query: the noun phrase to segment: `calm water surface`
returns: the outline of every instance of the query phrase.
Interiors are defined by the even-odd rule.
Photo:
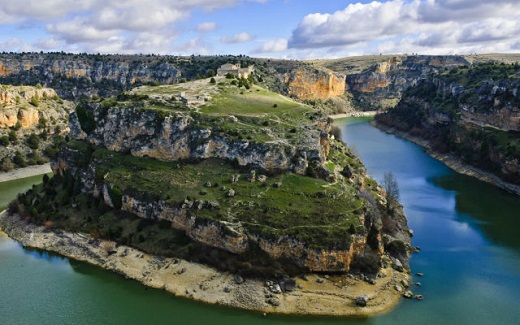
[[[45,253],[23,249],[20,245],[4,237],[0,237],[0,324],[423,324],[520,324],[520,199],[486,184],[455,173],[425,154],[415,145],[371,127],[366,119],[346,119],[335,122],[343,129],[343,135],[348,145],[353,146],[366,165],[371,176],[380,181],[385,171],[392,171],[398,180],[401,197],[409,223],[415,233],[414,244],[421,247],[421,253],[413,255],[411,263],[414,272],[423,272],[425,277],[415,277],[413,281],[420,281],[423,285],[412,290],[425,296],[425,301],[404,301],[393,311],[384,315],[368,319],[343,319],[267,316],[201,304],[173,297],[159,290],[148,289],[135,282],[88,265]],[[0,184],[0,205],[4,205],[20,191],[30,187],[38,178]]]

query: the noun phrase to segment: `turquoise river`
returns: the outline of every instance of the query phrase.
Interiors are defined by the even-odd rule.
[[[380,181],[385,171],[391,171],[398,180],[401,200],[410,226],[414,231],[414,244],[422,249],[411,257],[411,266],[414,272],[424,272],[424,277],[414,276],[413,282],[420,281],[423,286],[411,288],[414,292],[424,295],[424,301],[404,300],[392,311],[380,316],[364,319],[355,319],[275,316],[212,306],[174,297],[162,291],[149,289],[135,282],[86,264],[38,251],[25,249],[10,239],[0,236],[0,324],[227,324],[444,324],[472,325],[485,324],[520,324],[520,197],[511,195],[492,186],[454,172],[424,153],[421,148],[412,143],[384,133],[369,125],[366,118],[354,118],[335,121],[343,130],[343,138],[361,157],[372,177]],[[0,205],[4,206],[21,191],[41,180],[41,176],[22,180],[0,183]]]

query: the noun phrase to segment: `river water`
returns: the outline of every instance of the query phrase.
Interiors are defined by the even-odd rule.
[[[393,311],[381,316],[364,319],[346,319],[272,316],[207,305],[173,297],[165,292],[146,288],[138,283],[88,265],[45,253],[24,249],[14,241],[0,235],[0,324],[253,324],[498,324],[520,324],[520,198],[468,177],[456,174],[442,164],[428,156],[415,144],[384,133],[370,126],[367,118],[351,118],[335,121],[343,130],[344,140],[359,154],[372,177],[380,181],[386,171],[391,171],[398,181],[401,200],[411,227],[415,231],[414,244],[421,247],[421,252],[412,256],[411,265],[414,272],[424,272],[424,277],[414,276],[414,282],[420,281],[422,286],[412,287],[413,292],[425,295],[424,301],[404,300]],[[0,183],[1,205],[13,198],[17,192],[26,189],[42,178],[36,178]]]

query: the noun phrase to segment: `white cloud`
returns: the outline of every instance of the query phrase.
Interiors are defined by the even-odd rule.
[[[199,24],[196,29],[198,32],[205,33],[213,31],[217,28],[217,24],[214,22],[205,22],[200,24]]]
[[[520,10],[520,2],[516,0],[498,0],[493,2],[485,0],[391,0],[386,2],[374,1],[366,4],[358,3],[349,5],[343,10],[332,13],[316,13],[305,16],[293,31],[288,43],[288,48],[297,49],[355,47],[365,44],[384,43],[378,49],[387,49],[381,52],[400,50],[399,46],[406,48],[406,52],[418,52],[414,48],[422,50],[438,51],[440,47],[444,51],[460,53],[478,48],[495,49],[512,49],[514,44],[520,40],[520,24],[516,15]]]
[[[273,40],[269,40],[263,43],[262,46],[254,51],[256,53],[273,53],[282,52],[287,50],[287,40],[285,39],[275,39]]]
[[[173,42],[184,31],[180,23],[189,18],[196,11],[212,12],[219,9],[228,8],[244,2],[264,2],[264,0],[172,0],[122,0],[2,0],[0,4],[0,27],[7,25],[21,29],[26,25],[36,29],[44,28],[47,33],[46,41],[38,43],[45,49],[58,44],[63,45],[62,50],[71,50],[93,52],[133,51],[147,53],[166,53],[176,48]],[[216,23],[209,22],[198,25],[197,32],[208,32],[216,29]],[[253,38],[248,34],[242,33],[228,40],[232,42],[243,42]],[[49,44],[49,40],[53,40],[53,44]]]
[[[247,42],[253,39],[252,35],[246,32],[242,32],[236,34],[232,36],[222,36],[219,40],[223,43],[229,44],[238,43],[242,43]]]
[[[3,51],[8,52],[13,51],[13,49],[15,49],[21,46],[23,43],[20,39],[16,38],[12,38],[5,41],[1,42],[0,43],[0,51],[5,52]]]

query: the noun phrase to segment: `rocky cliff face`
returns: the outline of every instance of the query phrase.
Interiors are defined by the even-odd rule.
[[[157,112],[138,109],[116,108],[102,109],[102,104],[91,103],[83,106],[87,113],[91,115],[95,126],[88,134],[84,131],[76,113],[70,114],[71,135],[79,140],[86,140],[95,145],[102,146],[114,151],[128,153],[140,157],[149,157],[164,161],[188,160],[214,158],[219,158],[237,162],[241,166],[251,165],[267,171],[291,170],[300,174],[305,174],[309,165],[321,170],[325,160],[328,141],[326,135],[331,126],[330,122],[324,114],[320,123],[323,128],[306,129],[305,141],[275,141],[264,143],[245,140],[238,140],[216,130],[217,123],[211,126],[203,126],[188,113],[179,112],[162,117],[158,116]]]
[[[25,54],[0,54],[0,80],[6,83],[19,84],[34,84],[39,83],[48,85],[56,89],[61,97],[68,98],[89,97],[94,94],[111,95],[136,84],[141,84],[153,82],[170,83],[178,81],[180,77],[180,70],[165,59],[161,60],[157,57],[150,58],[142,56],[98,55],[46,54],[29,53]]]
[[[229,57],[206,57],[178,58],[170,56],[80,55],[53,53],[48,54],[29,53],[25,54],[0,54],[0,82],[14,84],[35,84],[40,83],[54,88],[62,98],[74,99],[96,95],[107,97],[134,86],[155,82],[166,84],[171,84],[177,82],[183,77],[190,79],[198,78],[205,75],[210,70],[215,71],[221,64],[244,60],[244,64],[256,65],[258,74],[267,79],[272,79],[273,87],[278,89],[282,94],[287,95],[300,99],[326,99],[344,94],[345,88],[345,76],[339,74],[302,64],[289,61],[275,61],[267,63],[260,59]]]
[[[48,98],[50,99],[56,97],[56,92],[52,89],[47,88],[39,89],[32,87],[6,87],[1,89],[0,90],[0,105],[4,105],[0,112],[0,128],[6,128],[15,126],[19,121],[22,128],[29,128],[35,126],[39,121],[39,110],[35,107],[30,105],[28,102],[35,99],[39,101]],[[47,111],[48,115],[51,113]],[[51,116],[47,116],[48,119]]]
[[[303,69],[300,68],[284,74],[284,82],[288,87],[288,94],[289,96],[304,100],[309,99],[328,99],[335,96],[342,96],[345,92],[345,76],[329,72],[319,70]]]
[[[379,116],[377,121],[428,140],[433,150],[443,153],[450,152],[461,158],[468,163],[493,173],[509,183],[520,184],[520,144],[518,134],[520,130],[520,85],[519,78],[520,68],[516,65],[504,65],[486,64],[466,68],[462,68],[429,77],[408,90],[397,107],[386,114]]]
[[[352,92],[356,100],[364,108],[375,110],[390,108],[396,105],[405,90],[414,85],[420,80],[426,78],[430,73],[444,69],[449,69],[470,64],[464,57],[454,56],[407,56],[401,57],[397,56],[386,61],[378,63],[359,73],[347,74],[346,81],[348,91]]]

